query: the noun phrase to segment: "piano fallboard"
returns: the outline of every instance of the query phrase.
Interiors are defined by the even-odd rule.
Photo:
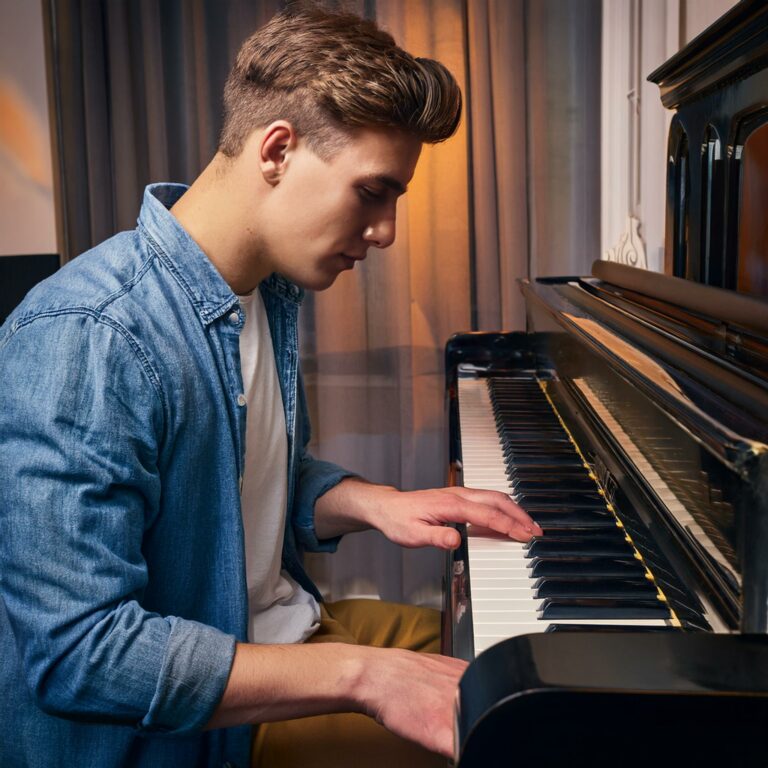
[[[764,636],[730,636],[680,632],[656,634],[539,634],[508,639],[485,652],[471,665],[461,683],[457,715],[457,761],[462,768],[507,768],[513,765],[559,766],[564,765],[614,766],[684,765],[719,766],[765,766],[765,724],[768,713],[768,638]]]

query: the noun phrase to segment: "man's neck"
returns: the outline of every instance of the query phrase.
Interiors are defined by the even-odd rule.
[[[239,183],[237,163],[233,163],[218,153],[184,194],[171,209],[172,213],[213,264],[235,294],[242,295],[249,293],[273,271],[265,259],[260,257],[253,233],[249,231],[257,218],[252,206],[253,219],[249,216],[243,201],[248,198],[248,189]]]

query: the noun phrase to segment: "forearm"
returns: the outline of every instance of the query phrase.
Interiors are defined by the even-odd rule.
[[[393,487],[374,484],[355,477],[345,479],[317,499],[315,506],[315,528],[318,538],[325,539],[378,527],[375,522],[381,518],[382,504],[386,502],[387,495],[398,491]]]
[[[207,727],[214,728],[269,722],[337,712],[359,712],[369,715],[394,733],[417,742],[429,749],[450,757],[453,744],[453,707],[458,681],[467,663],[457,659],[396,649],[387,649],[347,644],[319,643],[298,645],[237,645],[230,675],[223,697]]]
[[[362,711],[360,688],[364,667],[363,657],[366,649],[357,646],[332,643],[317,644],[273,645],[238,644],[228,682],[221,701],[208,724],[208,729],[247,724],[254,724],[336,712]]]

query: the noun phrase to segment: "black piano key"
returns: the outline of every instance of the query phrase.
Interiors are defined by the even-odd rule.
[[[641,561],[635,557],[607,558],[573,557],[575,558],[539,558],[535,561],[531,561],[529,572],[530,578],[553,577],[574,577],[579,578],[602,577],[616,577],[637,578],[645,576],[646,570]]]
[[[593,493],[595,490],[595,483],[586,475],[582,478],[565,478],[555,477],[547,479],[536,479],[522,480],[515,483],[515,490],[522,494],[528,495],[564,493]]]
[[[561,509],[547,509],[532,507],[523,507],[528,513],[539,525],[560,526],[565,526],[569,525],[586,527],[603,524],[607,522],[615,524],[616,518],[606,509],[579,509],[575,510]]]
[[[658,599],[650,600],[613,600],[593,598],[545,599],[538,614],[543,620],[570,619],[667,619],[672,617],[666,603]]]
[[[601,633],[605,632],[612,633],[640,632],[644,633],[663,632],[680,632],[679,628],[671,625],[655,626],[638,626],[594,624],[562,624],[552,623],[546,630],[547,633],[552,632],[580,632]]]
[[[502,441],[505,460],[514,463],[518,457],[527,455],[542,456],[556,456],[560,458],[564,456],[578,456],[578,452],[573,448],[573,445],[566,441],[546,441],[534,443],[530,443],[527,441],[517,441],[512,439]]]
[[[523,548],[529,552],[534,552],[546,544],[553,545],[558,544],[567,545],[571,544],[576,546],[588,541],[596,546],[621,544],[631,548],[624,531],[617,526],[605,530],[582,532],[584,531],[564,531],[558,534],[552,533],[546,533],[541,536],[535,536],[523,544]]]
[[[591,597],[609,599],[654,599],[657,594],[657,588],[650,579],[610,579],[606,578],[578,580],[574,579],[556,579],[548,578],[539,580],[534,589],[534,597],[538,599],[547,598],[587,598]]]
[[[540,409],[523,416],[515,413],[510,409],[496,409],[494,415],[496,421],[500,428],[512,430],[518,428],[522,425],[544,425],[549,427],[556,428],[562,433],[565,433],[557,418],[552,415],[551,410],[548,414],[545,409]]]
[[[555,443],[562,442],[574,446],[567,434],[556,424],[548,424],[544,423],[540,424],[525,423],[512,426],[508,425],[504,426],[498,426],[498,431],[500,439],[507,439],[521,443],[534,443],[538,440]]]
[[[583,463],[577,466],[559,467],[552,469],[534,466],[528,467],[516,466],[508,462],[507,470],[521,480],[548,480],[546,479],[569,480],[574,478],[585,479],[589,479],[594,485],[594,479],[591,474],[591,470]]]
[[[504,429],[500,439],[503,445],[508,453],[516,447],[522,450],[526,448],[537,448],[542,452],[549,448],[561,448],[575,453],[574,445],[566,438],[555,432],[547,432],[537,427],[532,430],[512,432]]]
[[[611,532],[615,530],[621,530],[614,520],[607,518],[597,518],[589,523],[579,522],[571,524],[559,522],[555,524],[546,523],[538,523],[545,536],[551,535],[555,536],[573,533],[582,536],[583,538],[591,536],[597,533]]]
[[[536,425],[541,424],[558,428],[561,433],[565,433],[565,431],[557,418],[552,414],[551,409],[548,413],[545,408],[540,408],[527,414],[523,414],[515,413],[513,409],[501,408],[496,408],[494,415],[496,420],[502,428],[509,429],[514,429],[518,427],[522,424]]]
[[[524,412],[528,408],[540,408],[545,405],[551,413],[551,407],[541,391],[537,388],[531,387],[517,387],[503,391],[497,390],[493,392],[492,399],[494,404],[498,404],[499,407],[511,405],[514,406],[520,406],[520,410]]]
[[[571,510],[586,509],[604,509],[606,513],[610,514],[605,506],[605,498],[598,493],[564,493],[534,494],[530,493],[526,495],[515,494],[515,501],[525,509],[567,509]]]
[[[540,473],[548,469],[550,474],[559,475],[561,468],[572,466],[578,469],[586,470],[582,458],[573,450],[552,450],[538,445],[535,450],[518,451],[513,448],[504,451],[504,462],[508,473],[514,473],[526,470],[530,467],[540,467]]]
[[[629,543],[625,540],[604,542],[592,541],[592,537],[582,541],[547,541],[545,536],[532,544],[524,556],[531,559],[541,558],[568,557],[605,557],[612,558],[617,557],[630,556],[633,551]]]
[[[562,467],[583,467],[584,463],[579,455],[575,454],[555,455],[522,455],[514,458],[515,465],[525,467],[531,467],[548,468],[552,471],[558,471]]]
[[[605,506],[605,498],[598,493],[570,493],[564,492],[558,493],[520,494],[515,487],[516,501],[522,506],[527,509],[557,508],[570,509],[600,508]]]
[[[604,532],[622,529],[614,519],[606,518],[600,518],[587,525],[573,524],[569,525],[565,524],[558,525],[540,524],[545,536],[557,536],[571,533],[583,536],[589,536],[599,532]]]
[[[513,429],[522,424],[543,424],[558,428],[561,433],[566,434],[560,422],[547,405],[545,408],[538,406],[526,414],[515,412],[514,407],[495,408],[493,416],[501,428]]]

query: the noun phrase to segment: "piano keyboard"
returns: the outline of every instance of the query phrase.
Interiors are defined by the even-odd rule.
[[[544,387],[532,374],[490,379],[459,378],[459,408],[464,486],[508,492],[542,527],[545,535],[525,544],[467,526],[467,540],[475,655],[506,638],[523,634],[572,629],[663,629],[680,625],[602,493],[590,469],[546,395]]]

